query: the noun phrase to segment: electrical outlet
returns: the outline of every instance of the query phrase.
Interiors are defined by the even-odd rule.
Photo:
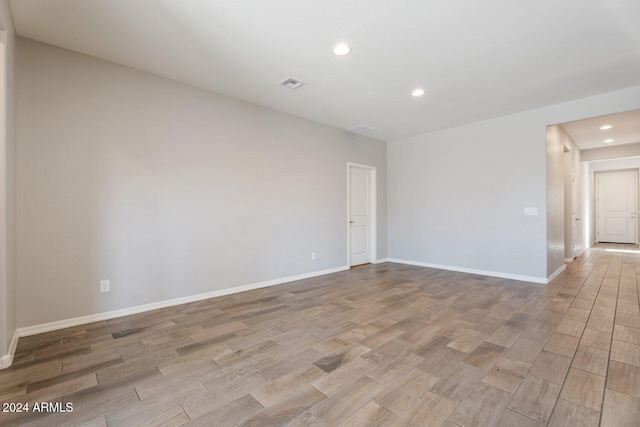
[[[103,293],[110,292],[110,281],[108,280],[101,280],[100,283],[100,292]]]
[[[313,252],[311,254],[311,260],[316,260],[316,254],[317,253]]]

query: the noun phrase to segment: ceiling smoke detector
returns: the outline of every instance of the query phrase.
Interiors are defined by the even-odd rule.
[[[304,82],[292,78],[288,78],[278,83],[281,85],[290,89],[297,89],[305,84]]]
[[[356,133],[362,133],[367,132],[373,130],[373,128],[369,126],[362,124],[358,124],[347,128],[348,131]]]

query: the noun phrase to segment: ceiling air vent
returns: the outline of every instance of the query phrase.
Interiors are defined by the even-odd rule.
[[[367,132],[373,130],[373,128],[369,126],[362,124],[358,124],[347,128],[347,130],[356,133],[362,133]]]
[[[305,84],[304,82],[292,78],[288,78],[278,83],[281,85],[290,89],[297,89]]]

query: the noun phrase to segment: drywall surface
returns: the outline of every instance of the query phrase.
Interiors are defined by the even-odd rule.
[[[20,38],[18,44],[19,231],[18,238],[18,326],[29,326],[340,267],[347,265],[347,161],[377,167],[378,258],[386,258],[386,143],[319,124],[79,54]],[[99,280],[110,280],[111,292],[99,294]],[[312,262],[310,252],[316,252],[318,258]]]
[[[565,151],[566,134],[560,126],[556,125],[547,128],[546,138],[547,152],[547,182],[556,184],[547,187],[547,209],[546,213],[547,225],[547,243],[548,247],[547,256],[547,274],[550,275],[564,265],[565,251],[565,168],[567,163]]]
[[[562,267],[564,239],[563,231],[554,230],[547,237],[547,224],[563,224],[563,201],[564,173],[557,174],[554,166],[547,177],[547,159],[553,165],[562,160],[563,151],[547,153],[546,126],[554,124],[633,109],[640,107],[640,86],[625,90],[577,100],[490,120],[394,141],[388,143],[389,258],[405,260],[545,279]],[[547,201],[547,193],[559,192],[559,198],[550,206]],[[524,208],[537,207],[537,216],[524,215]]]
[[[553,151],[562,149],[562,159],[563,157],[562,171],[564,178],[563,194],[564,192],[563,203],[564,218],[562,226],[564,231],[564,259],[571,259],[575,256],[583,251],[582,222],[583,213],[581,207],[581,180],[580,167],[581,153],[579,148],[570,136],[561,125],[554,125],[547,128],[547,144],[552,144],[555,146]],[[572,206],[572,191],[575,191],[575,198],[576,206]],[[552,203],[548,200],[549,206],[555,205],[559,206],[559,203]],[[550,161],[547,164],[547,171],[550,172]],[[553,193],[549,192],[548,197]],[[551,227],[551,223],[547,224]]]
[[[616,159],[631,157],[636,156],[640,156],[640,143],[633,143],[631,144],[624,144],[620,145],[603,147],[585,150],[582,150],[582,161],[594,161]]]
[[[0,71],[2,90],[1,97],[0,120],[2,132],[0,139],[0,359],[4,356],[9,357],[8,351],[16,329],[16,174],[16,111],[15,74],[14,70],[15,60],[15,32],[8,0],[0,0],[0,25],[2,32],[2,67]]]
[[[612,160],[594,161],[588,162],[589,168],[591,172],[604,171],[610,170],[631,169],[640,168],[640,157],[627,157],[629,158],[624,158]]]
[[[595,241],[596,236],[595,221],[595,184],[594,173],[590,171],[590,163],[586,162],[581,162],[581,178],[583,185],[582,197],[583,224],[583,242],[584,248],[589,248]]]

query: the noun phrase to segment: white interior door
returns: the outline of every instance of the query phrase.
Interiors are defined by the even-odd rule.
[[[576,170],[572,170],[571,193],[571,209],[572,231],[571,252],[572,258],[577,257],[581,249],[580,239],[579,238],[581,234],[580,232],[581,220],[579,213],[578,190],[578,173]]]
[[[349,211],[350,266],[368,263],[372,261],[371,250],[371,224],[372,214],[371,191],[371,170],[350,166],[349,175],[350,190]]]
[[[636,243],[636,219],[637,205],[636,201],[637,189],[637,172],[623,172],[615,173],[599,174],[597,180],[597,206],[598,242],[626,243]]]

